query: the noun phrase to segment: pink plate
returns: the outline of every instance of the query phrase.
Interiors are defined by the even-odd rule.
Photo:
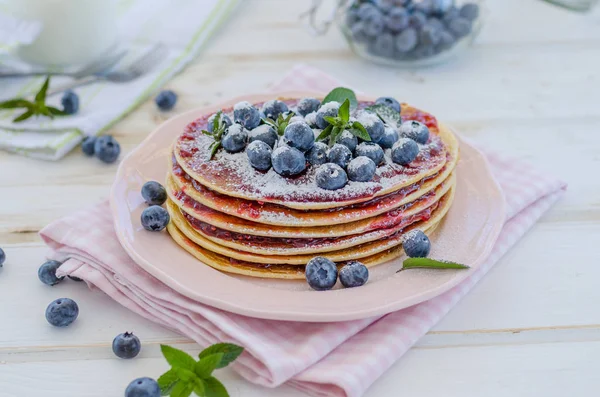
[[[461,159],[457,167],[457,188],[454,202],[446,218],[433,235],[431,257],[447,259],[470,265],[472,269],[463,271],[447,270],[413,270],[395,273],[401,266],[402,258],[372,268],[369,282],[360,288],[340,289],[324,292],[312,291],[304,281],[292,281],[259,279],[222,273],[200,262],[177,245],[166,232],[156,233],[145,231],[140,224],[140,214],[146,206],[140,192],[142,185],[149,180],[164,181],[168,170],[168,160],[172,143],[188,123],[206,113],[212,113],[242,100],[253,102],[263,101],[273,98],[273,93],[234,99],[221,105],[191,111],[175,117],[164,123],[122,161],[112,188],[110,201],[115,220],[115,228],[122,246],[139,265],[151,274],[185,296],[211,306],[251,317],[281,320],[313,322],[346,321],[384,314],[411,306],[432,298],[448,290],[469,276],[488,256],[501,230],[505,217],[505,203],[502,192],[492,175],[486,159],[480,152],[461,140]],[[316,96],[314,93],[285,92],[276,95],[288,97]]]

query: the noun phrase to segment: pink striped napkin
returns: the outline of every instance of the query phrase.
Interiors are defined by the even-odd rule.
[[[494,172],[506,195],[508,207],[508,218],[493,252],[483,266],[469,278],[451,290],[429,301],[385,316],[341,323],[299,323],[254,319],[218,310],[191,300],[179,294],[145,272],[132,261],[121,247],[113,230],[110,210],[106,202],[56,221],[41,231],[42,238],[52,249],[52,257],[65,262],[60,269],[61,273],[83,278],[91,288],[99,288],[119,303],[142,316],[191,338],[202,346],[221,341],[233,342],[247,348],[233,368],[249,381],[271,388],[286,383],[315,396],[359,396],[452,308],[556,201],[567,187],[562,182],[520,162],[489,152],[488,157]],[[318,70],[306,66],[297,66],[281,81],[271,88],[326,91],[339,83]]]

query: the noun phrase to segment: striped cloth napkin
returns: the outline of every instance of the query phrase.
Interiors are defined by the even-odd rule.
[[[111,212],[106,202],[54,222],[41,231],[41,235],[52,251],[51,258],[66,262],[59,269],[60,273],[84,279],[90,287],[100,289],[124,306],[148,319],[189,337],[204,347],[222,340],[245,346],[245,352],[232,367],[249,381],[268,387],[274,387],[286,383],[314,396],[358,397],[364,394],[368,387],[444,316],[531,227],[558,199],[566,188],[562,182],[518,161],[489,152],[488,159],[507,199],[508,214],[505,226],[489,258],[473,275],[451,290],[426,302],[383,316],[339,323],[300,323],[255,319],[219,310],[191,300],[172,290],[137,266],[121,247],[112,226]],[[290,89],[327,91],[338,84],[334,79],[315,69],[300,65],[272,88],[276,90]]]
[[[118,0],[119,23],[123,48],[127,49],[127,54],[114,68],[124,66],[136,59],[158,43],[163,43],[169,50],[163,60],[148,73],[133,81],[119,84],[104,82],[75,89],[80,98],[80,109],[77,115],[51,120],[44,118],[31,119],[17,124],[11,122],[21,110],[0,112],[0,148],[27,156],[47,160],[58,160],[79,144],[84,137],[96,135],[112,125],[141,103],[192,60],[202,46],[235,6],[239,0],[177,0]],[[41,87],[45,77],[0,79],[0,101],[31,94]],[[48,99],[48,103],[60,108],[60,94]],[[70,78],[57,76],[52,79],[52,85],[68,82]]]

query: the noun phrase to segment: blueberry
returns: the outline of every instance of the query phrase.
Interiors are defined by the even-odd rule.
[[[352,159],[352,153],[348,147],[344,145],[338,144],[334,144],[329,151],[327,156],[328,162],[336,164],[344,169]]]
[[[108,135],[104,135],[96,139],[94,146],[94,150],[95,156],[105,163],[109,164],[115,162],[119,156],[121,150],[120,145],[112,136]]]
[[[358,13],[358,9],[356,8],[349,8],[347,12],[345,18],[346,26],[351,26],[353,25],[360,20],[360,17]]]
[[[424,124],[415,120],[409,120],[402,123],[400,127],[400,136],[408,138],[413,140],[418,143],[423,144],[427,143],[430,133],[428,127]]]
[[[247,146],[246,151],[250,164],[256,169],[263,171],[268,171],[271,167],[271,159],[272,149],[267,143],[257,140],[252,142]]]
[[[341,188],[345,186],[348,181],[348,177],[346,173],[343,168],[336,164],[330,163],[326,163],[318,167],[315,176],[317,186],[323,189],[330,190],[336,190]]]
[[[130,383],[127,387],[125,391],[125,397],[160,397],[161,395],[160,388],[157,382],[153,379],[146,377],[136,379]]]
[[[141,347],[141,343],[138,337],[132,333],[126,332],[118,335],[113,339],[112,346],[113,353],[118,357],[124,359],[130,359],[136,357],[140,353]]]
[[[177,95],[171,90],[163,90],[155,97],[155,102],[159,109],[163,111],[168,111],[174,108],[177,101]]]
[[[399,102],[395,99],[391,97],[381,97],[376,100],[376,104],[381,104],[386,106],[394,110],[399,113],[401,112],[401,106]]]
[[[38,270],[38,277],[41,282],[47,285],[53,286],[63,281],[64,277],[56,277],[56,271],[63,264],[55,260],[51,260],[42,264]]]
[[[339,107],[341,106],[339,102],[332,101],[325,104],[321,106],[316,115],[316,123],[319,128],[324,129],[330,124],[324,118],[325,116],[334,117],[338,116]]]
[[[368,281],[369,275],[369,271],[367,267],[359,261],[353,261],[348,263],[341,268],[339,272],[339,278],[342,285],[346,288],[359,287],[363,285]]]
[[[0,250],[0,267],[2,267],[6,259],[6,255],[3,249],[1,247]]]
[[[405,166],[412,162],[415,159],[419,152],[419,148],[417,144],[414,140],[407,138],[401,138],[393,145],[391,153],[392,160],[396,163],[400,165]]]
[[[144,229],[151,231],[162,231],[167,225],[170,221],[170,216],[168,212],[162,207],[157,205],[153,205],[143,210],[141,216],[141,223]]]
[[[387,13],[393,9],[395,1],[393,0],[373,0],[373,3],[382,11]]]
[[[460,14],[459,10],[456,6],[452,6],[442,17],[442,19],[446,24],[451,20],[460,16]]]
[[[225,128],[227,128],[231,126],[233,124],[230,117],[227,114],[221,113],[220,121],[223,126],[224,124]],[[214,132],[213,126],[214,120],[217,114],[218,113],[215,113],[208,118],[207,123],[207,130],[210,132]]]
[[[440,31],[444,30],[445,28],[445,24],[439,19],[435,17],[431,17],[433,18],[429,18],[426,24],[435,28]]]
[[[313,112],[316,112],[319,108],[321,104],[321,103],[318,99],[314,98],[302,98],[298,103],[297,107],[297,111],[300,115],[305,116]]]
[[[224,149],[228,152],[232,153],[236,153],[241,151],[245,148],[248,137],[248,132],[242,125],[238,124],[234,124],[228,128],[224,137],[222,138],[221,143]]]
[[[249,130],[257,127],[260,123],[261,119],[261,115],[258,109],[248,102],[244,101],[238,103],[234,105],[234,121],[241,124],[245,128]]]
[[[304,117],[299,115],[294,115],[296,116],[291,117],[288,124],[290,124],[300,122],[306,123],[305,119]]]
[[[438,50],[446,50],[452,47],[453,47],[456,42],[455,38],[451,33],[446,30],[442,30],[440,34],[440,40],[437,46]]]
[[[385,128],[384,133],[380,140],[377,143],[384,149],[390,149],[399,138],[399,136],[398,132],[395,128],[386,125]]]
[[[271,125],[267,124],[263,124],[255,128],[248,132],[248,142],[250,143],[256,141],[261,141],[273,148],[278,139],[278,136],[275,130]]]
[[[320,142],[316,142],[312,148],[307,152],[306,157],[307,161],[314,166],[318,166],[323,164],[327,162],[327,156],[328,146],[324,143]]]
[[[354,42],[359,43],[365,42],[369,40],[369,38],[366,34],[364,30],[365,26],[365,22],[360,21],[356,23],[350,28],[350,33],[352,38]]]
[[[370,158],[376,165],[380,164],[383,160],[384,156],[384,151],[380,145],[372,142],[363,142],[356,147],[355,153],[356,157],[363,156]]]
[[[418,34],[416,28],[408,28],[400,33],[396,38],[395,45],[397,50],[402,53],[406,53],[411,51],[417,46],[418,40]]]
[[[422,27],[419,33],[419,39],[421,46],[425,46],[427,47],[434,46],[438,44],[441,38],[441,31],[435,26],[428,23]]]
[[[272,161],[273,169],[279,174],[283,176],[291,176],[296,175],[304,171],[306,167],[306,160],[304,154],[296,148],[285,146],[280,146],[272,152],[271,161]]]
[[[376,142],[380,140],[384,133],[385,128],[383,123],[378,116],[372,113],[365,113],[360,116],[358,120],[364,127],[367,131],[371,139],[371,141]]]
[[[295,122],[297,123],[292,123],[287,126],[284,131],[284,136],[289,146],[297,148],[299,150],[304,152],[310,149],[314,144],[315,138],[314,133],[310,127],[306,122]]]
[[[359,7],[357,12],[360,17],[363,18],[371,13],[375,12],[379,12],[379,11],[374,4],[368,2],[364,2]]]
[[[305,116],[305,122],[312,128],[316,128],[317,126],[317,112],[311,112]]]
[[[338,143],[343,145],[349,148],[352,153],[356,148],[358,144],[358,138],[348,130],[344,130],[336,139],[336,143]]]
[[[77,113],[79,109],[79,99],[78,95],[74,92],[68,89],[63,95],[61,101],[62,106],[64,111],[67,115],[71,115]]]
[[[153,181],[147,181],[143,186],[141,190],[141,194],[145,201],[150,205],[161,205],[165,203],[167,199],[167,193],[165,188],[159,182]]]
[[[425,13],[418,11],[414,11],[411,15],[409,19],[409,23],[411,27],[416,28],[420,28],[426,23],[427,19],[427,17]]]
[[[468,19],[459,17],[454,19],[450,20],[448,24],[448,28],[453,35],[457,38],[461,38],[467,36],[471,31],[471,23]]]
[[[430,251],[431,245],[430,241],[426,234],[420,230],[416,229],[406,233],[403,237],[403,248],[407,256],[412,257],[427,257]]]
[[[315,257],[308,262],[305,269],[305,273],[306,279],[310,287],[318,291],[331,290],[337,281],[337,268],[334,262],[324,257]]]
[[[473,21],[477,19],[479,15],[479,7],[477,4],[471,3],[465,3],[460,9],[459,14],[461,17],[466,19],[470,21]]]
[[[82,145],[82,150],[85,154],[89,156],[93,156],[95,152],[95,143],[97,138],[93,136],[88,136],[83,140]]]
[[[433,10],[433,0],[421,0],[418,2],[414,3],[414,10],[422,13],[426,15],[432,14]]]
[[[282,114],[288,112],[288,106],[283,102],[279,100],[271,100],[264,103],[262,107],[262,113],[268,118],[275,120]]]
[[[438,15],[442,15],[446,13],[452,8],[454,4],[454,0],[431,0],[431,9],[432,13]]]
[[[389,33],[383,33],[377,36],[377,37],[370,47],[369,47],[372,53],[379,56],[389,58],[393,57],[395,50],[394,51],[395,43],[395,39],[393,35]]]
[[[385,18],[385,23],[387,28],[393,33],[398,33],[409,26],[410,16],[408,12],[403,8],[393,8]]]
[[[365,156],[358,156],[350,161],[347,167],[347,173],[348,177],[351,181],[360,182],[367,182],[372,180],[375,174],[376,169],[376,165],[374,161],[370,158]]]
[[[47,308],[45,314],[46,320],[52,325],[58,327],[65,327],[73,323],[78,316],[79,312],[78,305],[72,300],[68,298],[59,298],[50,303]]]
[[[384,16],[379,10],[375,10],[362,17],[363,26],[363,30],[366,35],[371,37],[375,37],[379,35],[383,32],[385,24],[384,23]]]

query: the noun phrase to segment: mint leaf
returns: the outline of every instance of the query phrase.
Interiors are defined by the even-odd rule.
[[[331,125],[336,125],[340,122],[339,118],[335,117],[328,116],[324,116],[323,119],[329,123]]]
[[[349,99],[346,99],[342,104],[339,109],[338,114],[339,118],[345,123],[349,122],[350,112],[350,103]]]
[[[321,140],[327,138],[331,134],[333,127],[332,125],[328,125],[319,135],[317,138],[317,140]]]
[[[365,141],[371,141],[371,138],[364,126],[359,122],[354,122],[350,131],[352,134]]]
[[[176,367],[186,369],[193,371],[195,366],[196,362],[190,355],[178,349],[165,345],[161,345],[161,351],[163,355],[167,361],[172,367]]]
[[[50,80],[50,76],[47,76],[44,83],[41,88],[39,92],[36,94],[35,99],[35,103],[40,106],[44,105],[46,97],[46,95],[49,85]]]
[[[349,100],[351,109],[358,107],[358,102],[355,93],[350,89],[342,87],[334,88],[330,93],[328,93],[322,101],[322,105],[326,104],[326,103],[335,101],[341,104],[346,100]]]
[[[329,146],[333,146],[335,143],[338,137],[341,133],[343,130],[343,129],[337,126],[334,126],[331,134],[329,138]]]
[[[230,397],[226,389],[221,382],[217,379],[213,377],[208,378],[204,379],[205,395],[207,397]]]
[[[223,353],[221,360],[216,367],[217,369],[226,367],[240,356],[244,349],[243,347],[234,344],[228,343],[220,343],[211,346],[205,349],[199,354],[199,358],[201,359],[207,356],[218,353]]]
[[[211,151],[210,154],[209,160],[213,160],[212,159],[220,147],[221,146],[221,142],[220,140],[212,143],[211,144],[209,147],[210,151]]]
[[[190,370],[178,367],[174,367],[173,369],[176,374],[179,378],[180,380],[186,382],[193,381],[197,378],[196,373]]]
[[[220,128],[221,124],[222,111],[220,109],[213,120],[213,132],[217,132]]]
[[[18,123],[23,121],[33,116],[34,115],[34,111],[30,110],[25,111],[25,112],[18,116],[14,119],[13,120],[14,123]]]
[[[365,109],[374,113],[385,123],[393,127],[398,127],[402,123],[402,119],[400,113],[389,107],[382,104],[377,104],[370,106]]]
[[[172,390],[170,396],[173,397],[189,397],[193,391],[195,385],[192,381],[192,383],[184,382],[178,382]]]
[[[194,385],[194,390],[193,390],[196,395],[202,397],[206,395],[205,393],[205,389],[204,382],[202,379],[197,379]]]
[[[15,99],[11,100],[8,100],[0,103],[0,109],[11,109],[22,108],[22,107],[30,109],[34,107],[34,105],[30,102],[24,99]]]
[[[63,115],[68,115],[64,111],[59,109],[55,107],[50,106],[46,106],[46,107],[52,115],[62,116]]]
[[[208,355],[200,358],[200,361],[195,363],[194,371],[197,376],[203,379],[209,377],[212,373],[217,367],[221,361],[223,357],[223,353],[213,353],[215,354]]]
[[[168,396],[173,388],[179,381],[180,379],[174,369],[171,369],[159,377],[157,381],[159,385],[161,391],[161,395]]]
[[[428,258],[407,258],[403,263],[403,269],[419,268],[440,269],[468,269],[471,267],[453,262],[447,261],[441,261]]]

